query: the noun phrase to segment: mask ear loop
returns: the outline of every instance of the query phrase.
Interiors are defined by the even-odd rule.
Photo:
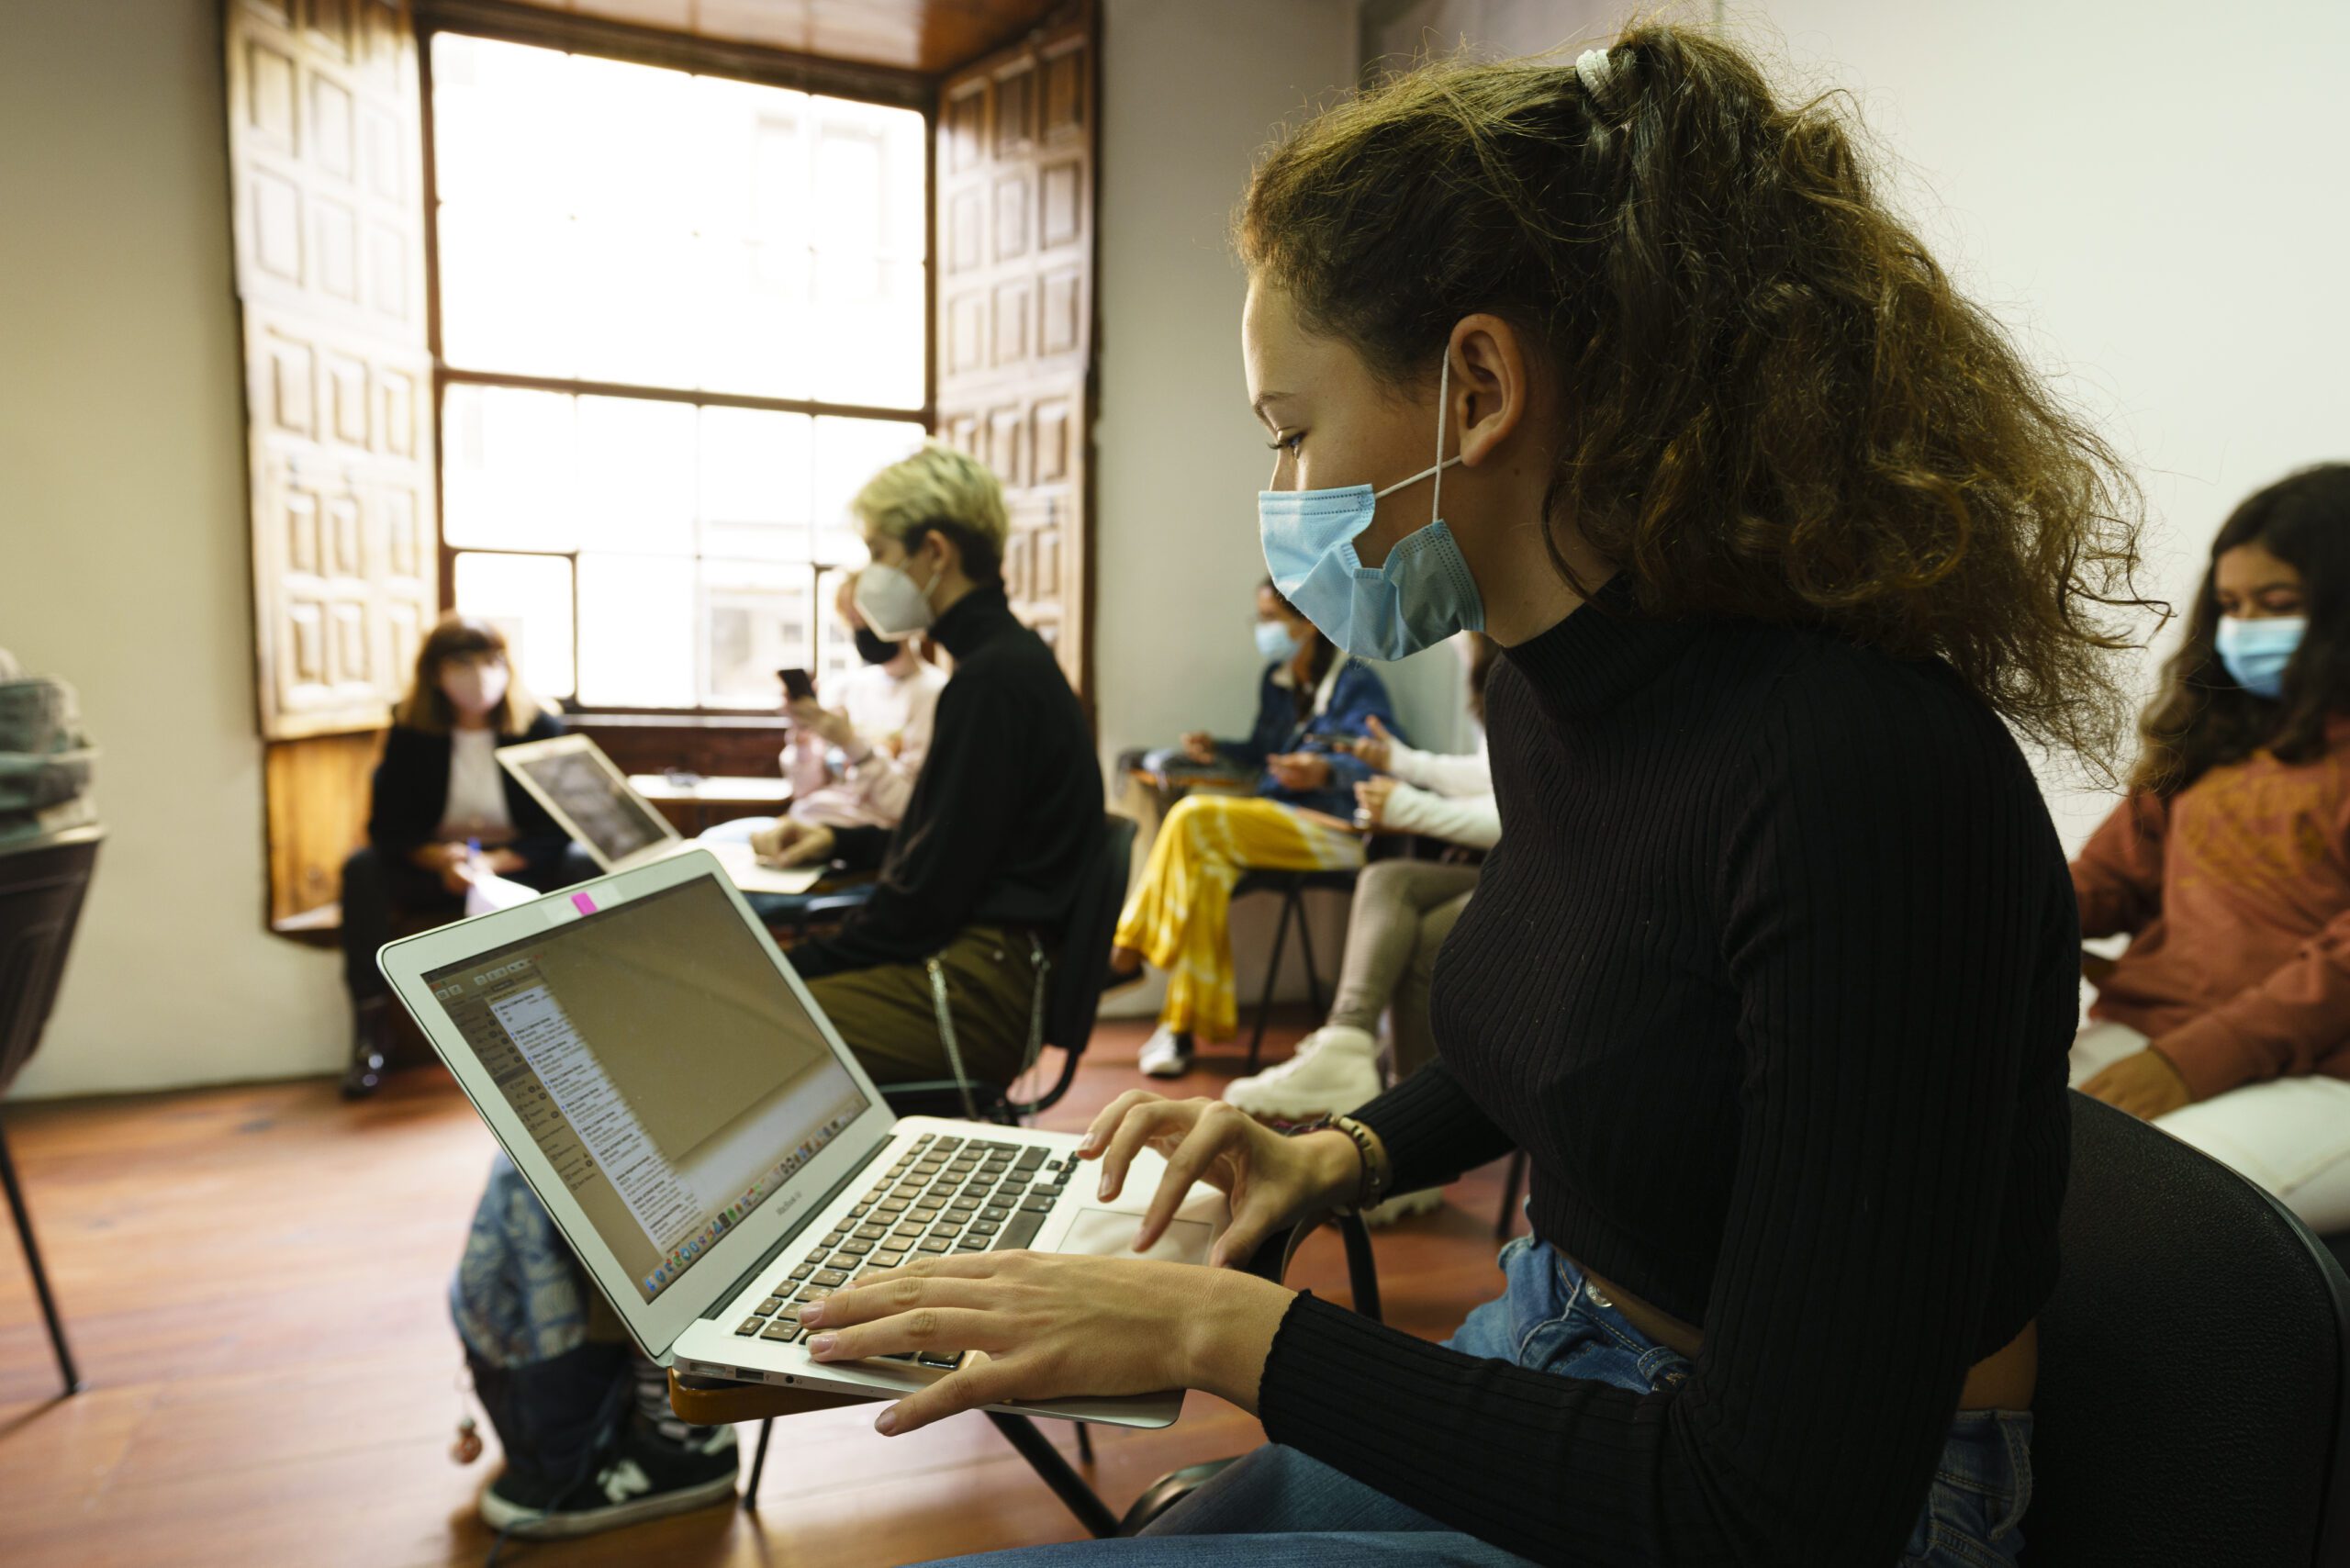
[[[1445,461],[1442,448],[1449,408],[1449,344],[1448,340],[1441,362],[1436,444],[1436,465],[1432,487],[1431,520],[1432,524],[1440,519],[1440,487]]]

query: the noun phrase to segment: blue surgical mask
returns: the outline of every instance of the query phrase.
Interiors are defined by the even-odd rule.
[[[1255,623],[1255,639],[1259,655],[1269,662],[1285,664],[1295,658],[1302,645],[1301,639],[1280,621],[1259,621]]]
[[[1440,375],[1436,465],[1375,493],[1369,484],[1336,488],[1259,492],[1260,537],[1269,573],[1281,594],[1337,645],[1358,656],[1391,661],[1403,658],[1464,631],[1483,630],[1483,610],[1477,585],[1438,511],[1441,471],[1462,458],[1443,456],[1445,424],[1449,409],[1449,351]],[[1377,570],[1363,566],[1352,542],[1372,523],[1378,499],[1434,475],[1430,523],[1396,543]]]
[[[2281,695],[2285,671],[2300,644],[2307,629],[2306,617],[2247,619],[2222,616],[2218,626],[2214,645],[2223,666],[2239,685],[2255,695],[2274,700]]]

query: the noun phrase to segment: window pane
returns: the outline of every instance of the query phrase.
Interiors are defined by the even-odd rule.
[[[811,389],[811,357],[809,341],[810,259],[806,250],[727,239],[705,240],[699,253],[699,281],[688,303],[694,314],[689,338],[699,355],[696,384],[703,389],[776,398],[808,398]]]
[[[695,705],[695,565],[691,559],[583,554],[578,564],[580,700],[590,706],[646,707],[690,707]]]
[[[595,334],[584,330],[574,222],[566,217],[444,204],[440,211],[439,245],[442,348],[448,364],[466,368],[566,378],[579,373],[579,344]]]
[[[578,496],[583,548],[686,555],[692,553],[696,487],[696,410],[691,405],[629,398],[592,397],[578,398]]]
[[[700,410],[700,549],[711,554],[754,558],[805,560],[810,556],[811,420],[805,416],[722,408],[708,408]]]
[[[924,390],[924,269],[918,263],[819,252],[814,262],[814,303],[810,347],[815,370],[813,396],[819,399],[878,407],[919,409]]]
[[[680,175],[701,156],[692,114],[694,78],[682,72],[588,55],[573,55],[569,60],[569,98],[557,123],[569,157],[576,213],[584,218],[621,224],[673,241],[692,233],[692,183]]]
[[[689,235],[641,227],[617,218],[583,218],[576,227],[576,277],[578,314],[571,329],[576,340],[576,374],[584,379],[673,388],[693,387],[699,369],[697,339],[713,327],[695,300],[693,287],[702,269],[699,242]]]
[[[575,399],[567,395],[457,384],[445,391],[442,433],[443,532],[450,543],[567,552],[578,544],[578,519],[575,496]]]
[[[925,436],[922,427],[912,421],[856,420],[828,417],[814,420],[815,488],[812,515],[819,530],[818,558],[829,564],[861,565],[865,557],[861,532],[848,510],[851,499],[879,469],[918,451]]]
[[[573,697],[573,608],[570,562],[561,557],[493,554],[468,552],[456,554],[453,568],[454,607],[459,612],[490,621],[506,635],[513,666],[523,685],[534,695],[548,700]]]
[[[567,155],[562,128],[571,116],[571,77],[568,57],[559,51],[443,32],[432,36],[435,184],[441,202],[478,210],[567,216],[574,206],[569,182],[575,163]]]
[[[775,671],[785,666],[815,666],[814,572],[805,566],[712,559],[705,562],[704,614],[707,636],[705,701],[710,705],[773,708],[780,701]]]
[[[916,112],[820,97],[811,101],[818,129],[812,170],[815,245],[822,250],[857,252],[919,260],[926,244],[923,190],[925,130],[923,117]]]

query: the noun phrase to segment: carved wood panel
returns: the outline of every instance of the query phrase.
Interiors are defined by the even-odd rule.
[[[1091,494],[1089,467],[1092,356],[1096,62],[1092,5],[1071,5],[1030,39],[956,73],[943,83],[936,122],[937,317],[939,334],[938,434],[991,465],[1005,484],[1013,531],[1005,553],[1006,587],[1015,610],[1053,644],[1074,687],[1090,702]]]
[[[263,736],[275,740],[380,726],[407,678],[407,663],[437,603],[433,466],[423,281],[420,106],[416,42],[404,0],[225,0],[236,275],[244,315],[259,717]]]
[[[223,0],[234,249],[245,349],[257,715],[265,740],[271,920],[282,923],[337,899],[341,861],[361,837],[377,737],[438,607],[435,478],[425,305],[420,77],[408,0]]]

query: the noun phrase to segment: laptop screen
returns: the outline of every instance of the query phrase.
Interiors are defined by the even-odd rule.
[[[867,1100],[723,890],[707,875],[610,907],[424,976],[433,993],[647,1302],[655,1299],[867,1107]]]
[[[665,822],[630,791],[589,745],[561,745],[513,762],[560,809],[610,869],[645,846],[661,843],[672,836]]]

